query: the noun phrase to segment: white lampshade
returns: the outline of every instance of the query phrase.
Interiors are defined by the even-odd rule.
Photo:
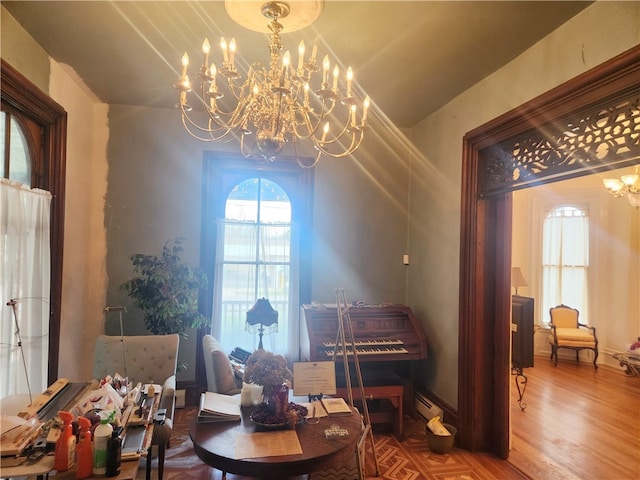
[[[517,296],[519,286],[520,287],[529,286],[522,272],[520,267],[512,267],[511,281],[511,285],[515,288]]]

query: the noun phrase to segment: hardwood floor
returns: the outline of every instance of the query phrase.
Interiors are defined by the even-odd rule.
[[[535,480],[630,480],[640,478],[640,377],[632,377],[624,374],[622,370],[602,366],[596,371],[591,363],[584,361],[579,364],[569,359],[560,359],[557,367],[553,367],[548,357],[535,357],[534,368],[527,368],[524,372],[528,379],[524,399],[526,407],[523,412],[518,405],[515,384],[512,379],[511,425],[512,433],[509,462]]]

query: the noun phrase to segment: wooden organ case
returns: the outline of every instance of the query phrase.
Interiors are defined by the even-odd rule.
[[[393,423],[396,437],[402,437],[402,417],[404,409],[413,410],[414,401],[413,388],[413,377],[417,362],[427,358],[427,338],[409,306],[390,304],[388,305],[370,305],[350,307],[349,312],[359,362],[362,374],[366,397],[373,402],[378,399],[383,409],[382,401],[388,400],[393,408],[391,414],[376,413],[376,405],[369,405],[372,423]],[[300,345],[300,361],[323,361],[332,360],[338,332],[338,314],[336,305],[311,304],[302,306],[301,316],[305,319],[301,322]],[[339,347],[336,357],[336,372],[338,395],[343,395],[346,384],[344,378],[343,353]],[[354,346],[348,344],[346,349],[348,357]],[[354,375],[351,375],[353,385]]]

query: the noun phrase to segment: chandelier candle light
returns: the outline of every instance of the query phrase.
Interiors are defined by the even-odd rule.
[[[640,164],[635,166],[632,174],[623,175],[618,179],[607,178],[602,181],[611,196],[618,198],[626,195],[629,202],[633,207],[640,208]]]
[[[268,69],[257,63],[250,65],[245,81],[235,67],[236,41],[221,39],[222,62],[218,68],[214,62],[210,63],[211,44],[206,37],[202,46],[203,62],[197,75],[200,91],[189,98],[196,98],[199,105],[195,112],[187,101],[192,89],[188,73],[189,59],[187,52],[183,54],[181,76],[177,85],[182,122],[186,130],[194,137],[203,141],[228,141],[239,136],[241,152],[246,157],[253,155],[256,148],[260,157],[272,161],[281,153],[286,143],[292,143],[297,162],[304,168],[314,167],[322,154],[337,158],[351,155],[361,144],[367,124],[367,116],[370,100],[368,95],[362,104],[354,94],[354,75],[350,66],[342,77],[338,64],[332,68],[328,56],[323,57],[320,87],[312,90],[311,83],[320,69],[317,62],[317,44],[313,45],[310,55],[306,56],[306,46],[302,40],[298,47],[298,57],[295,66],[289,50],[282,55],[280,32],[284,29],[277,19],[285,18],[290,12],[289,4],[278,1],[263,4],[261,11],[265,17],[271,19],[269,39],[270,62]],[[312,161],[304,162],[299,158],[297,142],[308,142],[318,153]],[[329,117],[336,118],[340,112],[343,118],[339,129],[334,130]],[[252,146],[248,144],[250,135],[254,135]],[[235,109],[230,107],[227,102],[235,102]]]

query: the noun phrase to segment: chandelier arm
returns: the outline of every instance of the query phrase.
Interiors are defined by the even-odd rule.
[[[245,128],[244,127],[250,114],[251,104],[250,100],[248,105],[244,104],[240,104],[231,112],[226,112],[217,108],[213,109],[208,109],[207,111],[210,121],[219,127],[211,131],[227,130],[234,131],[234,135],[238,131]],[[227,119],[223,118],[225,117],[230,117]]]
[[[190,116],[188,112],[183,109],[181,117],[183,125],[190,135],[200,140],[209,142],[214,141],[220,141],[227,142],[237,135],[236,131],[220,126],[217,128],[212,128],[211,125],[212,118],[209,114],[208,121],[209,126],[205,127],[194,121]],[[221,135],[215,135],[221,131]],[[203,136],[200,134],[207,134],[207,136]],[[216,122],[213,122],[217,125],[220,125]]]
[[[337,135],[333,136],[333,138],[329,140],[320,140],[319,143],[323,145],[330,145],[340,141],[339,140],[348,132],[351,131],[353,136],[355,134],[353,132],[358,130],[358,129],[350,127],[350,124],[348,120],[343,127],[342,131]]]
[[[318,162],[322,154],[323,153],[318,150],[317,149],[317,154],[314,160],[309,164],[303,162],[298,153],[297,148],[297,142],[294,137],[292,142],[293,144],[294,154],[296,161],[297,164],[302,168],[314,168]]]
[[[244,139],[245,135],[241,135],[240,141],[240,145],[241,153],[242,154],[244,158],[248,158],[253,155],[253,151],[254,151],[256,146],[255,144],[248,150],[246,150],[245,145]]]
[[[194,131],[190,126],[190,125],[203,132],[207,131],[203,129],[200,129],[199,126],[190,121],[188,117],[182,116],[182,123],[185,129],[192,137],[197,139],[201,141],[208,142],[220,141],[220,138],[216,138],[210,135],[208,137],[204,137]],[[185,121],[185,117],[189,122]],[[211,134],[211,132],[207,132],[207,133]]]
[[[306,110],[303,108],[298,109],[303,117],[304,123],[308,133],[306,134],[299,132],[297,128],[298,123],[293,123],[292,125],[294,132],[298,138],[302,140],[313,139],[315,145],[317,139],[316,134],[321,127],[326,117],[331,113],[331,109],[327,111],[324,109],[325,103],[323,100],[322,105],[322,111],[318,114],[310,109]],[[312,114],[316,117],[315,122],[310,118],[310,114]],[[335,105],[335,103],[331,106]]]
[[[316,145],[315,147],[324,154],[331,157],[336,158],[343,158],[352,154],[360,145],[363,139],[362,131],[358,136],[358,132],[354,132],[352,135],[351,142],[348,148],[344,152],[340,153],[334,153],[329,151],[322,145]]]

